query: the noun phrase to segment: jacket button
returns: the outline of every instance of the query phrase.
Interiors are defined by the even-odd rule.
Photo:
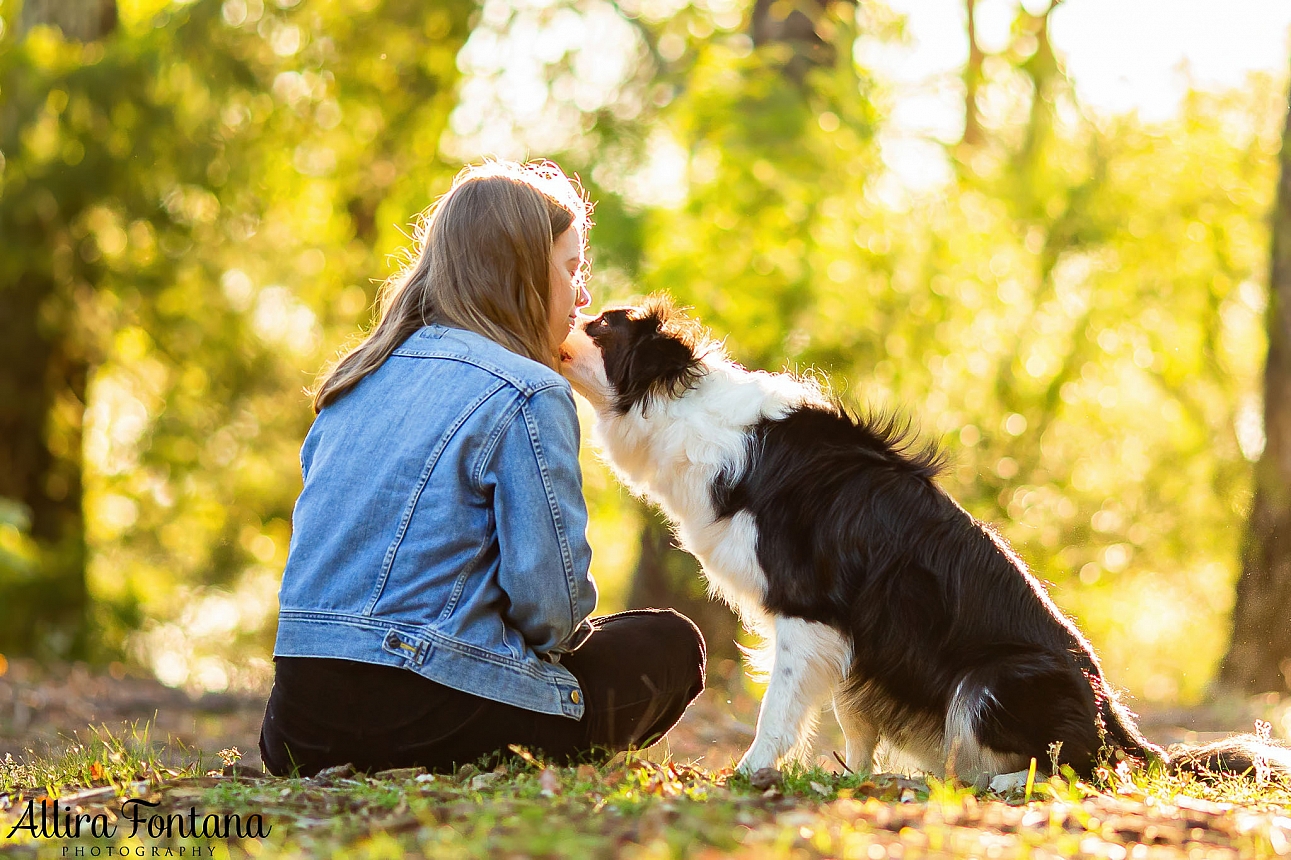
[[[574,690],[570,692],[570,701],[575,704],[579,704],[581,700],[581,696],[579,690]]]

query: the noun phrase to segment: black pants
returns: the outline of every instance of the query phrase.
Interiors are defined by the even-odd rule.
[[[259,740],[264,765],[274,775],[310,776],[324,768],[350,762],[361,772],[416,765],[443,771],[487,757],[496,760],[507,755],[508,745],[516,744],[557,761],[598,761],[626,748],[650,746],[676,724],[691,701],[702,692],[706,657],[704,638],[688,618],[670,610],[637,610],[591,619],[595,631],[576,652],[561,657],[561,662],[580,682],[586,701],[582,720],[534,712],[449,688],[402,668],[323,658],[277,658],[275,678]]]

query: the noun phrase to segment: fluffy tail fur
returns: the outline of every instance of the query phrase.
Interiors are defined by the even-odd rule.
[[[1269,739],[1267,723],[1257,723],[1257,734],[1237,734],[1206,744],[1176,744],[1164,749],[1146,740],[1138,729],[1132,714],[1111,697],[1103,699],[1102,715],[1109,740],[1131,757],[1147,762],[1160,762],[1171,772],[1179,774],[1188,773],[1201,780],[1211,780],[1226,777],[1248,775],[1265,782],[1269,778],[1291,781],[1291,746]]]
[[[1251,775],[1261,782],[1270,779],[1291,780],[1291,748],[1260,734],[1240,734],[1202,745],[1175,744],[1166,749],[1166,765],[1175,773],[1190,773],[1202,780],[1238,775]]]

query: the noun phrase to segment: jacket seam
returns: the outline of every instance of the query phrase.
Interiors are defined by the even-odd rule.
[[[360,616],[350,613],[309,610],[282,609],[279,613],[280,619],[304,622],[317,622],[342,624],[376,630],[386,630],[393,629],[415,635],[421,633],[425,626],[385,619],[376,619],[371,616]]]
[[[490,461],[498,443],[520,410],[522,401],[518,396],[514,403],[507,407],[507,411],[495,424],[494,428],[486,440],[481,453],[477,458],[477,464],[469,473],[473,489],[484,494],[483,473],[486,464]],[[456,578],[445,605],[435,623],[441,623],[451,617],[469,576],[464,572]],[[474,564],[492,543],[486,539],[477,547],[467,571],[473,568]],[[487,512],[490,527],[485,531],[486,535],[493,535],[493,514],[491,506]]]
[[[491,461],[502,438],[514,422],[517,415],[522,413],[527,402],[526,396],[521,395],[508,409],[508,414],[496,422],[494,429],[485,443],[478,458],[475,466],[471,471],[471,480],[473,484],[473,488],[482,492],[485,490],[483,479],[484,472]]]
[[[507,382],[527,396],[531,396],[539,391],[552,387],[563,388],[569,384],[561,377],[538,381],[516,375],[500,365],[470,356],[465,356],[457,352],[442,350],[415,351],[404,346],[391,353],[392,356],[419,359],[426,358],[450,360],[471,365],[487,372]],[[517,358],[527,361],[533,361],[525,357],[515,354]],[[506,349],[499,345],[498,349]]]
[[[536,458],[550,512],[560,548],[563,570],[566,581],[570,615],[570,634],[577,630],[580,621],[577,591],[573,568],[572,553],[559,507],[551,481],[548,467],[539,436],[536,423],[529,409],[531,398],[521,405],[521,413],[524,417],[530,440],[532,450]]]
[[[461,412],[430,454],[402,514],[395,536],[386,552],[378,578],[368,602],[363,611],[363,615],[371,615],[383,592],[395,559],[421,495],[440,456],[462,426],[480,407],[505,386],[500,381]]]

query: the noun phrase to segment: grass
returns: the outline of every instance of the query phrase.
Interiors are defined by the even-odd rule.
[[[203,757],[201,751],[190,751],[180,743],[156,744],[150,736],[150,724],[131,723],[127,732],[115,734],[105,726],[88,728],[90,738],[85,740],[74,734],[60,750],[41,756],[30,750],[22,760],[15,760],[10,753],[0,763],[0,795],[10,795],[23,790],[42,789],[47,796],[55,798],[69,790],[100,786],[123,786],[142,781],[154,782],[202,773]]]
[[[1291,788],[1280,783],[1237,777],[1209,783],[1121,765],[1087,784],[1068,772],[1003,797],[948,781],[835,774],[820,768],[789,768],[773,786],[756,785],[740,775],[640,754],[619,757],[604,766],[555,767],[527,755],[493,771],[467,765],[454,774],[434,775],[411,769],[367,775],[337,769],[310,779],[273,779],[240,772],[233,749],[214,756],[152,741],[145,726],[118,737],[102,729],[47,753],[0,761],[0,853],[21,857],[136,856],[299,857],[344,856],[386,858],[414,856],[500,859],[512,857],[750,858],[1091,857],[1125,860],[1172,857],[1270,857],[1291,853]],[[52,837],[19,827],[26,810],[54,800],[74,806],[86,818],[117,825],[111,837]],[[129,838],[121,804],[126,797],[142,797],[159,806],[149,812],[170,829]],[[184,823],[210,823],[227,825],[215,839],[189,836]],[[254,815],[268,832],[262,839],[246,833]]]

